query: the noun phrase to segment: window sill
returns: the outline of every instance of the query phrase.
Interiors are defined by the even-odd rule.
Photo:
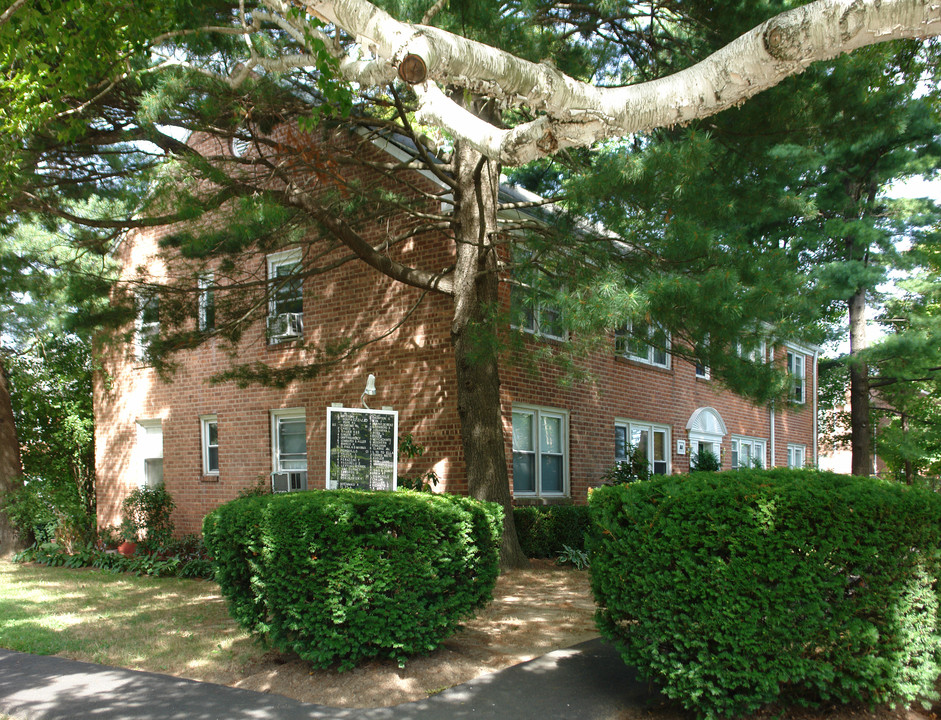
[[[513,497],[513,505],[518,506],[540,506],[563,505],[572,505],[574,503],[571,497],[563,495],[559,496],[552,496],[518,495]]]
[[[563,337],[549,334],[523,327],[510,325],[511,330],[522,334],[530,338],[542,341],[546,341],[563,344],[569,342],[569,336],[567,335]]]
[[[623,355],[615,354],[614,356],[616,361],[657,371],[672,374],[673,370],[672,365],[664,366],[651,363],[646,361]]]
[[[204,483],[220,483],[220,474],[210,474],[208,475],[200,475],[199,482]]]

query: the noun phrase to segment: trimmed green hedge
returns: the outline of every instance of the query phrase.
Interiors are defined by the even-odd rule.
[[[938,573],[941,542],[941,496],[923,489],[905,487],[874,479],[783,469],[767,471],[753,470],[662,477],[629,486],[605,487],[593,492],[590,501],[593,522],[591,575],[600,632],[617,645],[625,661],[663,684],[665,693],[705,717],[740,716],[774,702],[786,704],[910,702],[920,695],[931,696],[939,673]]]
[[[215,562],[216,576],[234,619],[244,628],[267,637],[278,650],[293,651],[316,667],[349,668],[369,657],[389,657],[403,664],[407,657],[433,650],[464,620],[489,601],[498,573],[498,553],[502,527],[502,508],[494,503],[481,503],[465,497],[412,492],[376,493],[343,490],[279,494],[241,498],[213,510],[203,521],[204,540]]]
[[[513,509],[515,525],[522,550],[530,558],[556,558],[566,545],[579,551],[585,548],[585,538],[590,522],[588,507],[583,505],[554,505],[550,506],[520,506]]]

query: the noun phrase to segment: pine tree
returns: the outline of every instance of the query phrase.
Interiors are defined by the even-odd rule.
[[[301,235],[319,238],[300,275],[324,273],[330,251],[365,263],[392,279],[449,300],[470,493],[510,505],[498,397],[497,356],[490,342],[505,320],[495,312],[498,284],[535,269],[542,278],[573,277],[565,302],[573,324],[610,330],[621,325],[628,311],[646,318],[708,298],[707,315],[694,321],[671,311],[691,356],[707,355],[733,382],[760,395],[768,384],[752,380],[733,357],[729,318],[738,319],[750,344],[758,343],[764,318],[784,322],[760,302],[794,287],[790,248],[763,238],[755,248],[771,281],[758,289],[751,282],[757,268],[743,254],[730,264],[721,233],[698,233],[680,214],[705,194],[687,186],[652,216],[641,203],[621,221],[600,210],[587,216],[611,221],[611,231],[634,233],[619,247],[561,213],[554,223],[521,221],[508,234],[499,223],[499,179],[504,166],[550,158],[588,174],[601,165],[587,148],[608,138],[626,138],[604,162],[647,144],[637,133],[702,117],[735,105],[817,60],[876,41],[872,31],[892,27],[879,40],[937,34],[931,13],[912,1],[891,17],[879,2],[853,6],[841,16],[814,2],[757,29],[729,49],[693,66],[690,59],[717,46],[708,29],[721,17],[703,3],[669,2],[614,11],[590,6],[474,3],[390,5],[392,16],[362,0],[311,3],[304,11],[270,0],[254,6],[213,3],[137,3],[130,7],[61,0],[41,9],[19,4],[0,20],[6,74],[3,80],[4,206],[8,224],[40,217],[49,225],[74,224],[90,229],[82,243],[104,248],[126,229],[195,221],[209,212],[238,210],[226,234],[174,233],[165,243],[180,263],[173,284],[145,289],[160,293],[168,329],[192,316],[199,267],[212,261],[233,269],[240,254],[263,252]],[[336,164],[362,160],[358,136],[340,140],[339,127],[409,136],[419,165],[448,188],[454,212],[428,212],[430,198],[347,182]],[[385,241],[394,245],[431,230],[450,232],[457,257],[453,269],[413,267],[366,240],[365,223],[410,212],[405,229]],[[254,315],[237,312],[258,303],[266,284],[218,286],[216,336],[235,342]],[[206,339],[199,331],[166,332],[154,345],[154,361]],[[318,123],[338,143],[332,158],[311,151],[318,143],[302,133],[272,134],[275,129],[309,130]],[[227,378],[285,383],[283,372],[235,367]],[[758,20],[779,8],[730,2],[722,8]],[[323,347],[323,363],[293,371],[315,373],[357,347]],[[522,563],[509,512],[504,564]],[[707,144],[683,150],[702,169],[716,150]],[[687,261],[690,269],[657,282],[656,269]],[[234,140],[251,152],[234,159],[219,151]],[[735,226],[735,208],[713,204],[728,226]],[[650,280],[651,291],[637,294],[630,273]],[[426,149],[425,135],[445,149],[439,158]],[[372,162],[372,170],[391,174],[404,168]],[[645,262],[646,247],[659,242],[656,262]],[[639,83],[624,92],[597,88],[618,83]],[[743,225],[735,236],[737,248],[750,242]],[[132,309],[132,294],[124,291],[121,311]],[[208,142],[181,142],[179,130]],[[683,237],[682,250],[661,241]],[[844,30],[850,12],[855,33]],[[812,20],[817,31],[802,33]]]

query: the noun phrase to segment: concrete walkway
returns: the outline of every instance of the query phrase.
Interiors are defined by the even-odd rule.
[[[0,650],[0,712],[29,720],[305,720],[328,718],[366,720],[459,720],[463,719],[558,720],[616,720],[625,709],[659,702],[660,695],[634,679],[634,675],[610,645],[598,638],[459,685],[424,700],[388,708],[345,709],[302,703],[280,696],[242,690],[150,673],[120,669],[46,656],[36,656]]]

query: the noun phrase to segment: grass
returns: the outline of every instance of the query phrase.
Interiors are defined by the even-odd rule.
[[[211,681],[260,656],[266,651],[231,621],[216,584],[202,580],[138,577],[90,569],[75,570],[0,561],[0,647],[33,654],[56,655],[101,664],[152,671]]]

